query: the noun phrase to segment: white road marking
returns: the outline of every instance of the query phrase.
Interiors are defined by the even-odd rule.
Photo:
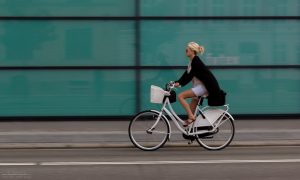
[[[0,166],[70,166],[97,165],[158,165],[179,164],[228,164],[249,163],[300,163],[300,159],[270,159],[268,160],[209,160],[189,161],[138,161],[118,162],[38,162],[18,163],[0,163]]]
[[[210,160],[190,161],[142,161],[122,162],[55,162],[41,163],[41,165],[148,165],[175,164],[224,164],[243,163],[283,163],[300,162],[300,159],[279,159],[277,160]]]
[[[0,163],[0,166],[34,166],[39,164],[36,163],[31,162],[27,163]]]
[[[10,174],[8,173],[4,174],[4,173],[0,175],[5,176],[28,176],[32,174],[18,174],[14,173],[16,174]]]

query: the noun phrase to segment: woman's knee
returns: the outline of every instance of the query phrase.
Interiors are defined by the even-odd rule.
[[[178,96],[178,98],[182,98],[183,99],[195,97],[195,95],[192,90],[186,90],[188,91],[181,92]]]
[[[180,93],[178,96],[178,98],[182,100],[185,99],[184,93]]]

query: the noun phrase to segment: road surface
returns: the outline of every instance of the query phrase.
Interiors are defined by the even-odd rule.
[[[0,180],[10,179],[51,180],[63,180],[67,179],[74,180],[101,180],[120,179],[125,180],[140,179],[144,180],[157,179],[161,180],[168,179],[178,180],[195,179],[207,179],[211,180],[218,179],[238,180],[242,179],[251,180],[265,179],[280,180],[284,179],[293,180],[298,180],[300,176],[300,146],[287,146],[229,147],[221,151],[208,151],[200,147],[166,147],[154,152],[145,152],[135,148],[78,148],[74,149],[70,148],[66,149],[0,149]]]

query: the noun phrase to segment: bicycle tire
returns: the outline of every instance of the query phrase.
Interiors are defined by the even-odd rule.
[[[161,138],[162,139],[157,142],[146,142],[147,138],[153,138],[154,132],[150,133],[146,130],[149,130],[156,120],[155,117],[156,117],[160,114],[159,113],[149,110],[147,110],[139,113],[133,117],[129,124],[128,131],[129,137],[134,146],[142,150],[147,151],[152,151],[156,150],[160,148],[165,144],[168,139],[170,132],[170,126],[164,116],[161,116],[161,120],[160,118],[159,123],[156,127],[156,129],[159,128],[164,128],[162,129],[158,129],[164,132],[160,133],[155,133],[155,135],[162,134],[163,134]],[[136,133],[135,131],[136,125],[138,128],[137,132],[140,131],[142,132]],[[137,126],[137,120],[139,124]],[[137,136],[142,136],[143,134],[143,137],[139,137]],[[139,118],[142,117],[144,118]]]
[[[226,112],[222,120],[222,122],[224,118],[229,118],[226,120],[228,120],[230,128],[230,135],[226,141],[225,143],[221,143],[221,145],[216,145],[219,143],[217,142],[209,142],[209,140],[216,141],[217,141],[215,137],[218,135],[219,135],[220,131],[224,131],[225,132],[220,126],[216,129],[216,132],[212,133],[203,134],[197,135],[196,141],[204,148],[208,150],[221,150],[227,147],[232,141],[234,137],[235,133],[235,129],[234,120],[230,114]],[[223,125],[225,122],[222,124]],[[228,132],[227,134],[229,134]],[[221,136],[222,138],[222,135]]]

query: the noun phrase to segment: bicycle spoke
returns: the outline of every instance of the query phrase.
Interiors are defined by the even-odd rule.
[[[150,111],[145,111],[135,116],[132,120],[129,127],[129,133],[130,139],[135,146],[143,150],[155,150],[162,146],[167,141],[170,129],[168,123],[166,122],[167,120],[162,117],[158,120],[157,121],[158,113]]]
[[[221,120],[221,124],[220,122],[217,127],[219,127],[227,121],[230,119],[228,118],[222,121]]]
[[[225,114],[219,121],[216,125],[214,129],[215,129],[215,131],[209,132],[203,134],[198,135],[197,142],[203,146],[205,148],[209,150],[219,150],[224,148],[232,141],[234,134],[235,129],[234,126],[233,121],[230,116],[229,116]]]
[[[156,131],[149,131],[153,133],[154,133],[154,132],[158,134],[170,134],[168,132]]]

